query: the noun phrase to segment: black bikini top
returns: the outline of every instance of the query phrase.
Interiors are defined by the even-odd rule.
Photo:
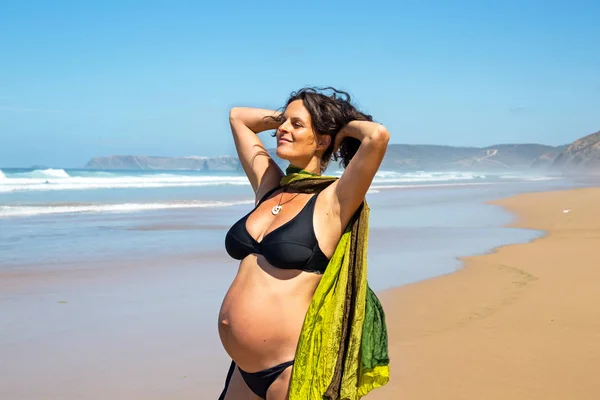
[[[261,254],[273,266],[283,269],[295,269],[323,274],[329,261],[320,248],[314,230],[313,221],[314,207],[317,195],[313,195],[299,213],[289,221],[267,234],[261,242],[257,242],[249,233],[246,227],[246,220],[264,200],[279,188],[279,186],[266,194],[259,202],[254,209],[232,226],[226,236],[225,242],[226,250],[232,258],[241,260],[250,254]]]

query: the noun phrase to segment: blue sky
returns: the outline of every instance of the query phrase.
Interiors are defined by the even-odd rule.
[[[34,164],[68,167],[81,167],[93,156],[120,154],[177,156],[235,154],[226,116],[231,105],[280,108],[291,91],[306,85],[332,85],[349,91],[360,106],[389,128],[392,143],[435,144],[483,146],[500,143],[530,143],[563,144],[600,129],[600,3],[596,1],[438,1],[352,2],[220,1],[204,5],[197,1],[22,1],[2,2],[0,14],[0,166],[27,166]]]

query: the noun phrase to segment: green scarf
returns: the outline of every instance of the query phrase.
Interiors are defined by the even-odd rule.
[[[332,400],[359,399],[375,388],[385,385],[389,380],[389,364],[387,334],[384,311],[378,299],[367,283],[367,256],[369,207],[364,201],[345,230],[314,294],[305,318],[298,345],[290,385],[289,400]],[[317,175],[289,165],[280,185],[306,193],[317,193],[333,183],[338,178]]]

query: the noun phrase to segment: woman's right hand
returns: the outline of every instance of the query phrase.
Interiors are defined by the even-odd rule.
[[[231,124],[234,121],[239,121],[252,131],[257,134],[264,131],[276,129],[280,126],[282,122],[280,118],[282,113],[278,111],[258,108],[240,107],[235,107],[230,110],[229,118]]]

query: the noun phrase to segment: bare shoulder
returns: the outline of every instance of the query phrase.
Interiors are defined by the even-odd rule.
[[[279,187],[281,180],[284,175],[280,168],[278,167],[271,169],[268,174],[265,174],[259,186],[256,191],[255,200],[256,205],[266,194],[275,189]],[[271,163],[275,164],[274,160],[270,160]]]

